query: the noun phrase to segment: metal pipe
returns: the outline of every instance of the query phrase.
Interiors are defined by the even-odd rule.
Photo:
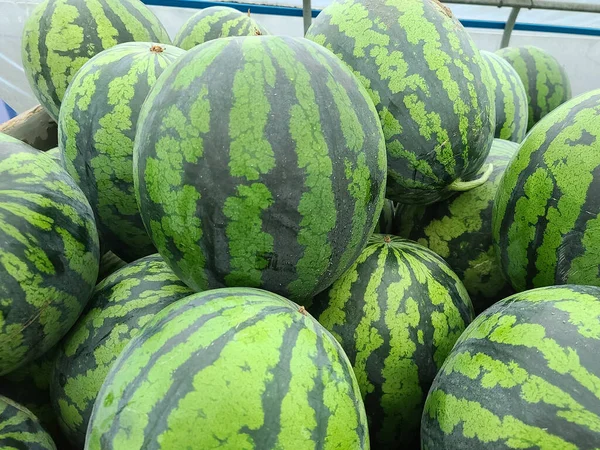
[[[444,3],[453,4],[480,5],[484,6],[507,7],[518,7],[530,9],[537,9],[558,10],[576,12],[583,12],[600,13],[600,3],[592,4],[586,3],[568,2],[549,0],[443,0]]]
[[[521,7],[513,7],[511,11],[508,19],[506,23],[501,41],[500,48],[504,48],[508,47],[510,40],[511,35],[515,25],[517,17],[520,11]]]
[[[312,19],[311,0],[303,0],[303,15],[304,31],[304,35],[306,35],[306,33],[311,24]]]

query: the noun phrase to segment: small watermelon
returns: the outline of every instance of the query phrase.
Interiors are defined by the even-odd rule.
[[[357,382],[348,359],[335,339],[302,307],[275,294],[253,288],[225,288],[192,295],[163,309],[126,346],[109,372],[94,406],[85,446],[85,450],[98,450],[102,448],[153,449],[177,449],[192,446],[199,449],[299,449],[308,448],[356,450],[370,448],[364,407]]]
[[[460,193],[445,201],[426,206],[400,205],[396,214],[394,229],[394,234],[417,242],[427,247],[445,259],[464,284],[471,298],[476,314],[478,314],[495,302],[504,298],[513,293],[509,283],[505,281],[494,250],[492,234],[492,215],[494,199],[502,176],[507,165],[518,149],[518,144],[503,140],[495,139],[486,163],[493,164],[493,173],[485,184],[469,191]]]
[[[571,85],[565,70],[557,59],[550,54],[539,48],[529,45],[521,47],[509,47],[499,50],[495,53],[509,62],[519,75],[526,90],[529,110],[528,117],[528,131],[547,114],[571,98]]]
[[[455,190],[463,190],[476,185],[473,181],[489,152],[494,134],[495,110],[491,91],[486,87],[487,77],[483,61],[471,37],[447,7],[435,0],[333,0],[312,23],[305,37],[328,48],[350,66],[369,91],[377,108],[387,144],[388,162],[387,198],[402,203],[429,204],[450,196]]]
[[[188,50],[198,45],[211,40],[225,37],[238,36],[255,36],[269,34],[267,30],[250,17],[250,13],[245,14],[231,7],[217,6],[205,8],[191,16],[182,26],[174,40],[174,45],[183,49]]]
[[[177,47],[141,42],[131,42],[118,45],[100,53],[87,62],[74,77],[63,99],[59,121],[59,143],[67,170],[85,193],[94,211],[103,244],[118,256],[128,262],[156,252],[141,219],[133,188],[132,169],[132,156],[139,111],[150,89],[160,74],[174,61],[185,52]]]
[[[121,43],[133,41],[152,41],[170,44],[170,39],[167,32],[149,8],[138,0],[45,0],[37,5],[26,21],[23,32],[22,45],[22,62],[30,85],[36,97],[54,120],[58,121],[59,111],[62,99],[71,80],[85,62],[101,51]]]
[[[3,396],[0,396],[0,449],[7,450],[19,449],[30,450],[56,450],[55,444],[50,436],[43,428],[33,413],[21,405]]]
[[[495,138],[521,143],[526,134],[528,126],[528,105],[527,92],[516,70],[503,58],[493,53],[481,50],[481,54],[490,74],[490,83],[489,87],[494,92],[496,116],[496,125]]]
[[[163,73],[142,107],[134,148],[134,182],[144,223],[156,247],[176,274],[195,291],[227,286],[258,287],[290,297],[293,301],[306,302],[328,286],[354,262],[376,225],[384,200],[386,161],[384,139],[377,113],[367,93],[348,68],[329,51],[306,39],[278,36],[218,38],[191,49]]]
[[[498,187],[493,209],[493,238],[501,268],[506,278],[517,292],[538,287],[567,284],[600,285],[600,254],[599,250],[600,234],[600,90],[595,90],[577,97],[554,110],[532,129],[507,167]]]
[[[326,291],[317,297],[310,311],[337,339],[350,359],[362,393],[369,421],[370,441],[373,448],[384,449],[406,448],[418,443],[420,418],[426,395],[436,374],[456,340],[473,318],[473,311],[470,299],[462,283],[446,263],[430,250],[416,243],[387,235],[376,234],[372,236],[367,246],[353,266]]]
[[[596,287],[568,285],[542,288],[519,293],[495,304],[472,322],[455,345],[429,391],[422,419],[422,450],[472,450],[501,449],[577,450],[598,448],[600,441],[600,367],[598,356],[600,345],[600,289]]]

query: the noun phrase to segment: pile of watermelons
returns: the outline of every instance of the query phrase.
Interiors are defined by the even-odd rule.
[[[41,105],[57,123],[58,149],[44,152],[4,133],[0,138],[0,449],[286,449],[590,449],[600,447],[600,209],[600,89],[571,99],[569,80],[557,60],[535,47],[507,48],[495,53],[480,51],[450,10],[435,0],[335,0],[315,20],[304,39],[273,35],[247,14],[225,7],[210,7],[191,17],[172,42],[154,13],[137,0],[46,0],[35,9],[25,26],[22,49],[25,72]]]

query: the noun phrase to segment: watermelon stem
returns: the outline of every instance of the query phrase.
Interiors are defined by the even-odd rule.
[[[448,188],[450,191],[461,192],[467,191],[473,189],[482,185],[489,179],[492,173],[494,168],[492,163],[489,163],[487,168],[481,177],[477,179],[469,181],[462,181],[460,178],[453,182]]]
[[[151,52],[160,53],[161,53],[165,50],[164,49],[162,46],[158,45],[154,44],[156,45],[152,45],[150,49]]]

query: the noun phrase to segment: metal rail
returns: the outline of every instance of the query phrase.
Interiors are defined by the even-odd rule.
[[[576,2],[570,2],[550,0],[442,0],[443,3],[454,4],[476,5],[502,7],[517,7],[529,9],[537,9],[558,10],[574,12],[581,12],[600,13],[600,3],[595,4]]]

